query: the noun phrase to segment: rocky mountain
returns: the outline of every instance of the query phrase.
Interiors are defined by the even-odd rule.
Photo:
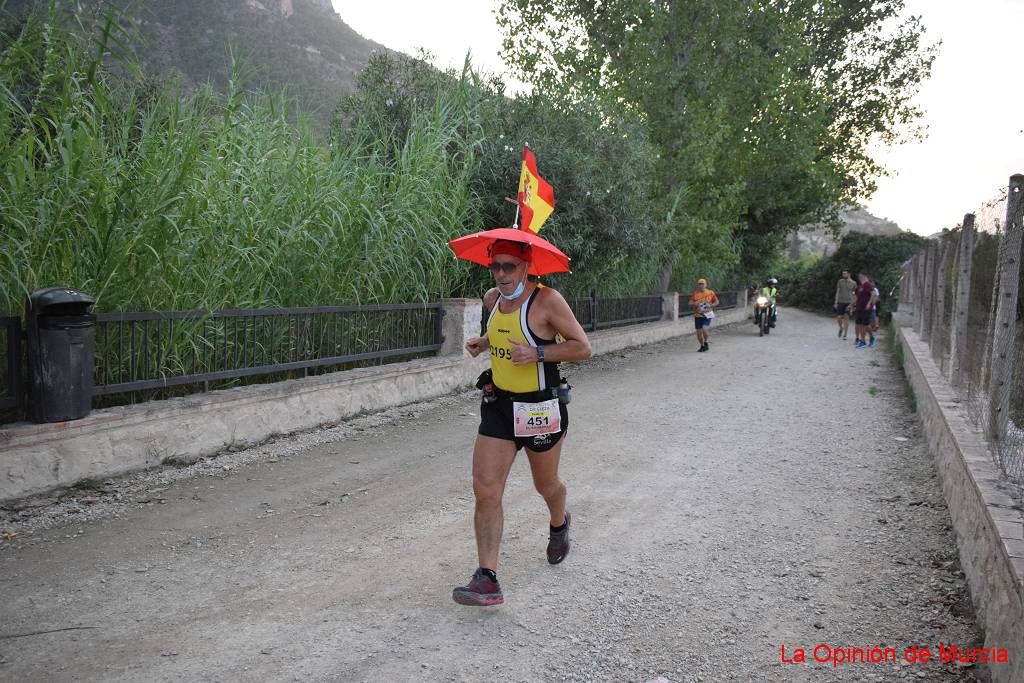
[[[356,74],[367,62],[372,52],[386,48],[362,37],[347,25],[334,10],[330,0],[81,0],[59,0],[59,7],[69,12],[78,3],[95,16],[109,3],[136,19],[135,50],[147,73],[156,76],[176,76],[189,89],[208,81],[222,87],[228,82],[232,52],[242,57],[242,87],[266,87],[274,90],[287,89],[304,110],[324,122],[341,97],[354,88]],[[48,0],[6,0],[6,10],[16,16],[32,8],[46,8]]]
[[[839,241],[832,232],[822,227],[808,226],[798,231],[790,240],[788,251],[790,258],[795,259],[807,254],[813,254],[826,257],[837,251]],[[850,232],[858,232],[875,235],[893,235],[903,232],[897,224],[889,220],[876,217],[861,207],[840,212],[841,223],[840,237]]]

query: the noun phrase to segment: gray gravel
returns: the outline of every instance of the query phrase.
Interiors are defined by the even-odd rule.
[[[710,354],[698,354],[690,338],[596,358],[573,371],[572,425],[562,464],[574,517],[574,552],[557,568],[545,563],[546,517],[523,458],[516,462],[506,494],[505,538],[499,572],[508,604],[496,609],[472,609],[452,604],[449,591],[474,570],[470,454],[476,421],[476,394],[466,393],[395,410],[196,463],[104,482],[0,509],[0,530],[18,536],[0,543],[0,678],[7,680],[459,680],[769,681],[902,680],[987,680],[982,670],[945,665],[782,665],[779,648],[846,647],[980,643],[941,492],[898,371],[882,349],[856,351],[836,338],[831,319],[784,310],[777,330],[760,340],[751,324],[713,331]],[[22,636],[26,633],[79,626],[93,628]]]

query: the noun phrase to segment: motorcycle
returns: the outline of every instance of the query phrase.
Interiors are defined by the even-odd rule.
[[[772,326],[773,312],[773,308],[770,299],[760,294],[755,300],[754,311],[755,312],[754,321],[759,330],[759,337],[769,333]]]

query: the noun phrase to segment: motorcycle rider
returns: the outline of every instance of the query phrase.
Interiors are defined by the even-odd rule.
[[[771,318],[770,326],[774,327],[777,320],[777,310],[776,306],[777,290],[777,286],[778,282],[776,278],[772,277],[767,279],[764,285],[758,293],[768,299],[770,304]],[[755,316],[755,323],[760,324],[759,318]]]

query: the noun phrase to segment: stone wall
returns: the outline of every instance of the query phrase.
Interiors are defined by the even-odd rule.
[[[980,433],[964,417],[958,398],[934,362],[927,346],[913,330],[913,320],[897,313],[893,318],[899,341],[903,345],[904,371],[914,392],[918,411],[929,447],[935,459],[955,531],[959,555],[977,613],[978,622],[985,630],[987,648],[1002,647],[1008,651],[1009,663],[988,666],[995,683],[1016,683],[1024,680],[1024,528],[1020,510],[1001,482],[1001,476]]]

